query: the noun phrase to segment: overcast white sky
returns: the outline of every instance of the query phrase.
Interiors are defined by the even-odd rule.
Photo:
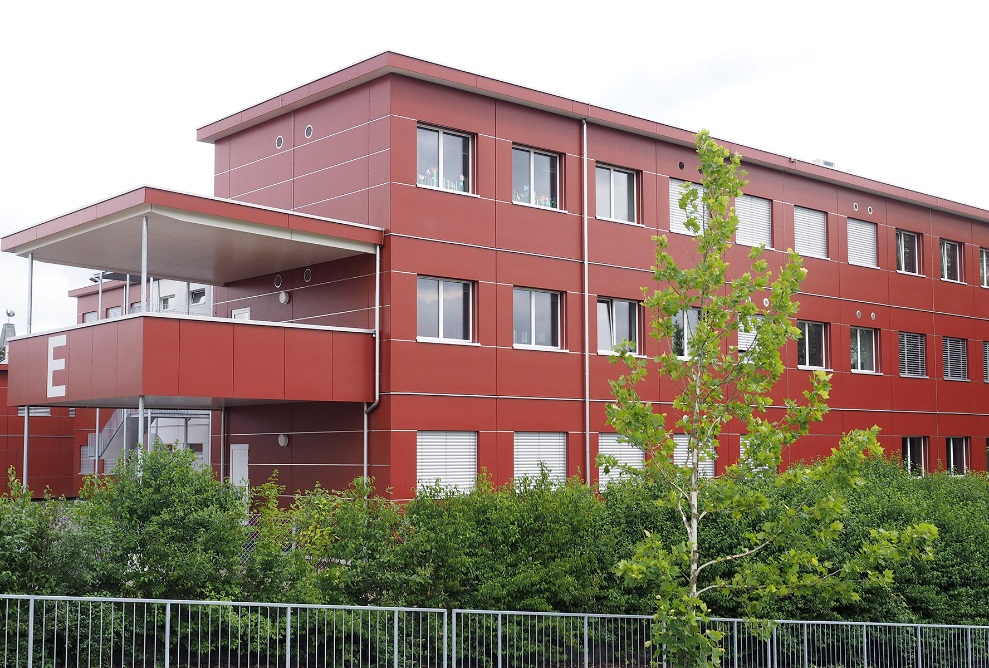
[[[195,142],[195,128],[387,49],[692,130],[708,127],[717,137],[804,160],[827,158],[845,171],[989,209],[987,181],[986,85],[989,6],[979,2],[810,2],[634,1],[597,3],[522,1],[440,3],[400,2],[171,0],[156,3],[55,1],[5,3],[0,48],[0,126],[6,133],[0,149],[0,236],[143,184],[212,195],[212,146]],[[35,267],[34,332],[73,323],[74,305],[65,292],[84,283],[91,270],[71,270],[38,263]],[[14,309],[18,332],[25,332],[27,261],[5,253],[0,256],[0,309]]]

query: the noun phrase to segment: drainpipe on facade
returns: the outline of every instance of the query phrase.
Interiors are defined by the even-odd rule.
[[[28,288],[26,321],[26,335],[32,334],[33,288],[33,252],[28,252]],[[28,460],[29,428],[30,406],[25,406],[23,437],[23,461],[22,465],[23,483],[23,489],[27,491],[28,481]]]
[[[374,373],[374,402],[368,406],[365,402],[363,432],[363,478],[366,484],[369,479],[369,416],[378,406],[380,402],[380,350],[381,346],[380,335],[380,309],[381,305],[380,292],[380,276],[381,272],[380,259],[380,246],[375,247],[375,291],[374,328],[375,350]]]
[[[585,473],[587,486],[591,486],[590,404],[590,373],[589,320],[590,309],[589,300],[588,221],[588,195],[587,120],[582,118],[582,153],[581,158],[582,168],[582,251],[583,289],[584,312],[583,325],[583,363],[584,385],[583,389],[584,417],[585,458]]]

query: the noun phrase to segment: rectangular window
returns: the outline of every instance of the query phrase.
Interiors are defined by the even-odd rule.
[[[827,218],[825,212],[799,207],[794,207],[794,222],[795,248],[796,252],[803,256],[827,258]]]
[[[804,368],[822,369],[826,367],[827,360],[826,355],[827,342],[826,337],[826,323],[804,321],[798,321],[797,325],[802,335],[797,341],[798,357],[798,366]]]
[[[470,192],[471,182],[471,140],[469,136],[438,129],[420,126],[417,131],[417,183],[424,186],[433,187],[461,192]]]
[[[644,465],[644,454],[643,450],[627,443],[621,443],[617,434],[601,433],[599,437],[599,454],[613,456],[620,465],[624,465],[632,468],[641,469]],[[599,485],[603,487],[609,482],[619,479],[624,471],[620,468],[612,468],[610,472],[606,474],[602,469],[599,474]]]
[[[685,434],[674,434],[673,438],[675,445],[673,457],[674,464],[678,466],[693,466],[693,461],[689,448],[689,437]],[[714,477],[714,462],[702,459],[699,464],[699,472],[701,477]]]
[[[940,243],[941,255],[941,278],[949,281],[962,282],[961,251],[962,244],[952,241],[942,239]]]
[[[687,358],[691,356],[691,347],[690,342],[697,327],[699,321],[700,313],[699,309],[687,309],[678,313],[674,318],[674,330],[672,342],[672,350],[675,355],[681,358]]]
[[[106,318],[113,318],[120,317],[122,313],[122,306],[114,306],[106,309]]]
[[[132,302],[129,308],[128,313],[132,314],[135,313],[141,313],[143,310],[142,306],[142,302]]]
[[[989,341],[983,341],[983,372],[984,382],[989,383]]]
[[[35,406],[30,406],[29,417],[51,417],[51,407]],[[25,413],[25,407],[19,406],[17,411],[18,417],[24,417]]]
[[[923,475],[927,469],[926,465],[927,453],[927,441],[926,437],[912,436],[902,437],[902,460],[904,467],[907,471],[916,475]]]
[[[926,377],[926,340],[925,335],[917,333],[899,332],[899,359],[900,375],[910,377]]]
[[[196,289],[190,290],[189,295],[189,305],[201,305],[205,304],[206,300],[206,292],[205,288]]]
[[[174,299],[174,294],[169,296],[163,296],[159,298],[159,312],[163,312],[170,311],[175,306]]]
[[[947,468],[949,473],[961,475],[965,474],[969,470],[970,452],[970,448],[969,439],[965,437],[946,437],[946,446]]]
[[[471,330],[472,314],[471,296],[472,288],[470,282],[425,277],[419,277],[417,293],[417,336],[426,339],[458,341],[470,341],[472,334]]]
[[[709,215],[706,205],[702,201],[703,192],[701,186],[678,179],[670,179],[669,193],[670,199],[670,231],[693,236],[694,233],[686,227],[687,212],[680,208],[680,199],[687,187],[698,192],[696,203],[696,214],[702,230]]]
[[[982,248],[980,251],[980,285],[983,287],[989,287],[989,249]]]
[[[764,246],[768,248],[772,248],[772,229],[771,200],[747,195],[743,195],[735,199],[735,209],[738,220],[738,226],[736,234],[736,240],[738,244],[749,246]]]
[[[636,195],[635,188],[636,180],[635,173],[606,166],[596,166],[596,217],[635,223],[636,217]]]
[[[419,431],[417,435],[417,485],[419,489],[437,484],[444,488],[463,492],[470,491],[475,485],[477,474],[477,432],[451,431]]]
[[[897,257],[897,271],[914,274],[921,274],[920,257],[920,235],[915,233],[902,230],[896,230]]]
[[[514,343],[518,345],[560,348],[560,293],[520,288],[515,288],[513,301]]]
[[[551,479],[560,482],[564,481],[566,477],[566,434],[551,432],[515,432],[514,437],[514,478],[521,478],[525,477],[536,478],[540,476],[541,468],[545,467]]]
[[[512,175],[513,191],[513,201],[548,208],[561,208],[559,194],[558,156],[525,148],[513,147]]]
[[[90,323],[98,321],[98,313],[95,311],[92,311],[83,313],[82,320],[83,323]]]
[[[615,347],[626,341],[630,342],[630,348],[633,353],[638,353],[637,341],[638,337],[638,303],[632,301],[604,298],[599,298],[597,315],[598,319],[598,352],[611,354]]]
[[[848,263],[854,265],[870,267],[878,267],[877,254],[877,227],[875,223],[848,218],[847,223],[847,233]]]
[[[877,373],[878,369],[877,355],[878,351],[878,330],[869,328],[851,327],[851,367],[853,371]]]
[[[758,328],[764,316],[750,316],[748,329],[740,326],[737,333],[738,337],[738,341],[737,350],[741,352],[748,351],[755,343]]]
[[[942,342],[943,364],[943,378],[949,380],[968,380],[967,367],[967,340],[958,338],[948,337],[943,337]]]

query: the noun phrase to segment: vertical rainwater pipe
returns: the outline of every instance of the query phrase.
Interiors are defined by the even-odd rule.
[[[375,246],[375,297],[374,320],[374,338],[375,342],[374,359],[374,402],[369,405],[365,404],[364,415],[363,442],[363,479],[366,484],[369,479],[369,415],[376,409],[380,402],[380,359],[381,343],[380,326],[381,292],[380,288],[381,276],[380,246]]]
[[[588,237],[589,222],[588,211],[588,188],[587,123],[586,119],[581,119],[582,137],[581,159],[582,171],[582,264],[583,284],[582,288],[584,317],[583,318],[583,394],[586,483],[590,487],[592,483],[591,472],[590,412],[590,355],[589,332],[590,305],[589,300],[589,265],[588,252],[589,248]]]

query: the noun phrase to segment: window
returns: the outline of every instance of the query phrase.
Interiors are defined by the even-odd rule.
[[[902,438],[902,461],[906,470],[916,475],[923,475],[926,469],[927,441],[926,437],[910,436],[906,436]]]
[[[772,231],[771,200],[747,195],[743,195],[735,199],[735,209],[738,220],[738,226],[736,234],[736,240],[738,244],[749,246],[759,246],[772,247]]]
[[[471,284],[467,282],[426,277],[418,277],[417,315],[417,336],[423,338],[440,340],[471,341]]]
[[[611,219],[635,223],[636,215],[635,173],[604,166],[596,166],[596,214],[598,218]]]
[[[514,343],[520,345],[559,348],[560,344],[560,297],[559,293],[520,288],[514,288]]]
[[[848,263],[854,265],[870,267],[878,267],[877,254],[877,227],[875,223],[848,218],[847,223],[847,233]]]
[[[943,378],[949,380],[968,380],[967,365],[967,340],[958,338],[948,337],[943,337],[942,342],[943,364]]]
[[[852,371],[877,373],[878,369],[877,358],[878,344],[878,330],[869,328],[851,327],[851,338],[850,345]]]
[[[470,192],[471,169],[470,136],[427,127],[420,126],[417,131],[417,183],[424,186],[433,187],[461,192]]]
[[[763,316],[758,315],[749,317],[749,324],[747,328],[740,325],[737,333],[738,337],[737,351],[741,352],[748,351],[755,343],[757,332],[763,318]]]
[[[983,372],[984,382],[989,383],[989,341],[983,343]]]
[[[550,208],[561,208],[559,198],[558,156],[524,148],[513,147],[512,177],[514,202]]]
[[[950,281],[961,282],[962,278],[961,261],[961,244],[957,242],[946,240],[941,240],[940,244],[941,252],[941,278]]]
[[[926,377],[926,342],[925,335],[916,333],[899,332],[899,364],[901,376],[916,377]]]
[[[686,358],[690,356],[690,341],[697,327],[699,321],[700,313],[698,309],[689,309],[684,311],[680,311],[674,318],[674,330],[672,342],[672,350],[675,355],[681,358]]]
[[[135,313],[141,313],[143,310],[142,306],[142,302],[132,302],[129,308],[128,313],[132,314]]]
[[[897,255],[897,271],[914,274],[921,274],[920,259],[920,236],[912,232],[897,230],[896,233]]]
[[[673,457],[674,464],[680,466],[692,466],[693,462],[689,450],[689,436],[685,434],[674,434],[673,438],[675,445]],[[699,473],[701,477],[714,477],[714,461],[702,460],[699,464]]]
[[[251,316],[251,311],[250,307],[231,309],[231,318],[241,320],[250,320]]]
[[[625,341],[630,341],[632,353],[638,352],[637,344],[638,336],[638,304],[632,301],[604,298],[598,298],[598,352],[611,354],[614,348]]]
[[[794,207],[794,221],[795,249],[800,255],[812,257],[827,258],[827,233],[826,214],[820,211],[798,207]]]
[[[163,296],[159,298],[159,311],[163,312],[171,310],[175,306],[174,299],[174,294],[169,296]]]
[[[42,406],[31,406],[29,412],[29,417],[51,417],[51,408]],[[24,417],[25,413],[25,407],[21,405],[18,409],[18,417]]]
[[[92,311],[83,313],[82,320],[83,323],[90,323],[98,321],[98,313],[95,311]]]
[[[968,471],[970,458],[970,454],[969,439],[965,437],[948,437],[946,440],[947,469],[949,473],[963,475]]]
[[[200,305],[205,304],[206,298],[206,292],[205,288],[196,289],[190,290],[189,295],[189,305]]]
[[[686,227],[687,212],[680,208],[680,199],[687,187],[698,192],[698,196],[696,200],[696,215],[702,229],[709,215],[706,205],[702,201],[703,190],[699,185],[676,179],[670,179],[669,193],[670,197],[670,231],[690,235],[695,234]]]
[[[980,249],[980,285],[983,287],[989,287],[989,249],[982,248],[984,249]]]
[[[541,468],[545,467],[551,479],[562,482],[566,477],[566,434],[552,432],[516,432],[514,436],[514,478],[533,477],[540,477]]]
[[[798,362],[798,367],[821,369],[826,368],[826,327],[825,323],[805,321],[798,321],[797,325],[801,333],[801,338],[797,340]]]
[[[476,432],[452,431],[419,431],[417,435],[417,488],[420,489],[437,484],[444,488],[465,492],[473,489],[477,476],[477,436]]]
[[[628,443],[619,442],[618,434],[600,433],[599,438],[599,454],[613,456],[620,465],[641,469],[644,464],[644,451]],[[612,481],[619,479],[624,471],[619,467],[613,467],[607,475],[601,468],[599,475],[599,485],[603,486]]]
[[[111,318],[120,317],[122,313],[122,306],[114,306],[106,309],[106,317]]]

